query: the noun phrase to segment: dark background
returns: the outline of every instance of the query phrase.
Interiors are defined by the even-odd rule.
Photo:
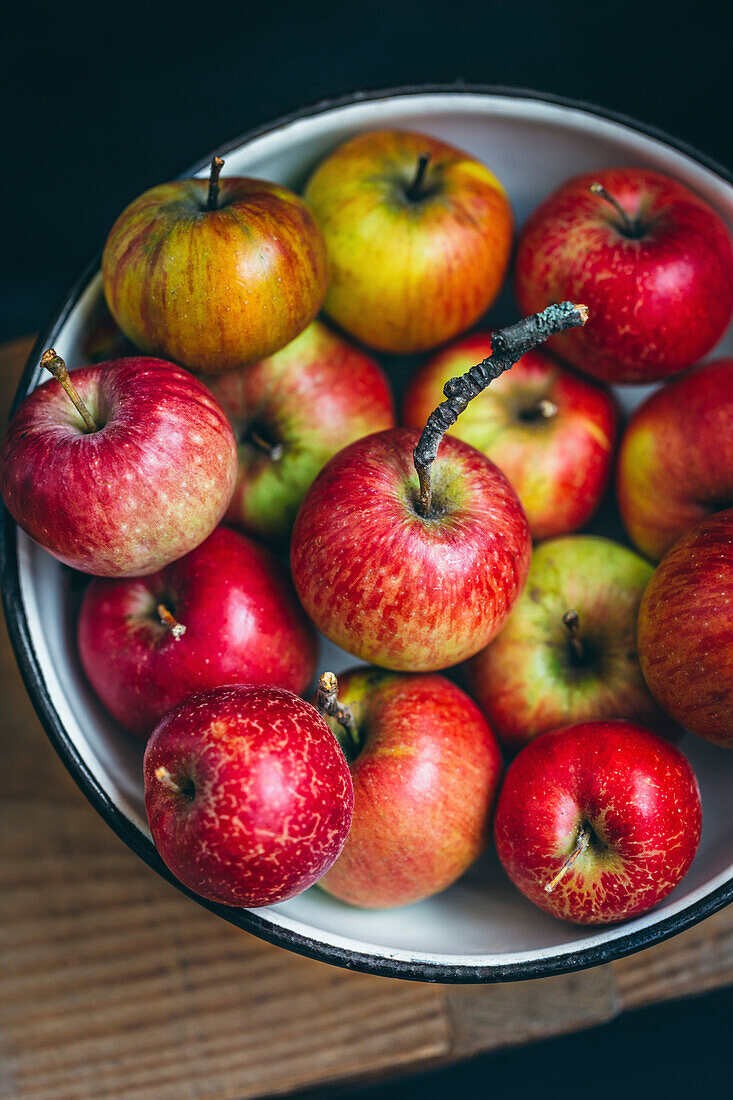
[[[168,177],[238,133],[320,99],[349,92],[425,82],[484,82],[528,87],[596,102],[662,128],[733,167],[731,27],[718,2],[606,3],[436,0],[351,3],[347,0],[247,3],[126,2],[22,3],[0,25],[1,143],[6,158],[0,182],[0,340],[35,331],[43,322],[68,283],[99,248],[115,216],[138,192]],[[632,1014],[599,1030],[478,1060],[470,1065],[359,1093],[377,1100],[491,1092],[495,1097],[590,1095],[596,1100],[621,1096],[670,1098],[730,1093],[732,993],[724,992],[693,1001]]]

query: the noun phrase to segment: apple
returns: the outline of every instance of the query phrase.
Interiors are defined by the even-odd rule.
[[[476,158],[433,137],[404,130],[381,130],[361,134],[340,145],[316,167],[303,193],[325,236],[332,271],[324,309],[343,329],[380,351],[404,353],[432,348],[471,326],[495,300],[504,279],[512,244],[513,216],[505,191],[496,176]]]
[[[654,567],[629,549],[605,538],[587,535],[570,535],[545,542],[535,548],[526,585],[499,636],[470,662],[468,672],[471,691],[506,749],[515,752],[540,734],[568,723],[598,719],[626,718],[671,734],[671,723],[656,704],[645,683],[636,651],[637,614]]]
[[[239,475],[226,520],[264,538],[283,538],[290,533],[301,500],[318,472],[333,455],[357,438],[394,425],[392,398],[387,380],[378,363],[316,320],[297,338],[269,359],[208,381],[209,386],[229,416],[239,445]]]
[[[422,433],[404,428],[377,433],[357,441],[331,458],[308,490],[297,516],[291,546],[291,565],[296,588],[306,611],[326,637],[361,659],[391,669],[418,672],[444,668],[473,656],[498,633],[525,582],[532,545],[526,516],[505,475],[480,452],[452,436],[443,437],[474,396],[552,332],[587,320],[585,307],[564,302],[493,334],[493,355],[445,385],[447,399],[430,415]]]
[[[733,748],[733,508],[708,518],[681,537],[667,553],[656,570],[644,596],[639,613],[638,644],[642,670],[651,691],[661,706],[676,722],[705,739],[724,746]]]
[[[601,500],[609,475],[616,433],[617,409],[611,393],[561,367],[541,350],[532,350],[473,401],[450,431],[494,461],[508,477],[524,507],[534,539],[545,538],[577,530],[588,522]],[[445,382],[491,354],[491,333],[475,333],[440,351],[413,374],[404,399],[402,422],[409,427],[421,427],[440,400]]]
[[[156,573],[139,579],[95,579],[89,584],[82,599],[77,628],[78,650],[86,676],[107,710],[121,726],[139,737],[147,737],[166,711],[196,691],[236,682],[276,685],[301,694],[313,678],[317,653],[316,635],[298,603],[289,576],[271,553],[237,532],[220,526],[195,550]]]
[[[497,855],[513,883],[530,901],[555,917],[581,924],[599,924],[619,921],[644,913],[666,897],[680,882],[692,863],[700,839],[702,815],[699,791],[693,771],[683,754],[674,746],[642,726],[623,721],[590,721],[548,732],[526,747],[509,767],[498,799],[494,828]]]
[[[194,694],[169,712],[155,728],[144,755],[145,805],[153,840],[164,863],[187,888],[210,900],[233,906],[258,907],[279,903],[310,887],[327,871],[343,847],[351,822],[354,793],[347,763],[334,736],[314,707],[283,688],[249,685],[232,685]]]
[[[518,248],[515,278],[516,297],[522,312],[532,312],[564,297],[587,303],[592,319],[585,329],[555,336],[550,348],[581,370],[607,382],[647,382],[671,375],[695,363],[715,345],[729,323],[733,309],[733,247],[725,223],[712,207],[680,182],[659,173],[638,168],[609,168],[571,178],[536,209],[522,229]]]
[[[326,717],[350,761],[354,792],[354,812],[351,830],[341,854],[318,885],[338,899],[364,908],[385,908],[406,905],[440,892],[460,877],[485,846],[501,771],[501,759],[497,742],[483,715],[463,691],[439,674],[404,675],[371,668],[358,668],[342,674],[338,696],[348,710],[351,722],[346,731],[336,719]]]
[[[0,487],[5,505],[20,527],[60,561],[82,571],[103,576],[136,576],[155,572],[200,544],[219,523],[229,504],[237,473],[236,443],[225,412],[204,385],[182,368],[158,359],[134,356],[68,372],[64,361],[50,348],[40,360],[55,376],[28,395],[12,417],[3,443]]]
[[[102,275],[105,298],[120,329],[139,349],[177,361],[193,370],[208,374],[234,369],[270,355],[296,337],[318,313],[327,286],[327,258],[324,240],[307,206],[287,188],[272,182],[241,177],[217,178],[224,161],[214,157],[210,179],[186,179],[158,185],[137,198],[120,215],[109,233],[102,256]]]
[[[681,535],[708,515],[733,505],[733,359],[720,359],[672,381],[651,394],[633,414],[622,438],[617,473],[617,494],[623,522],[631,539],[641,552],[657,562]]]

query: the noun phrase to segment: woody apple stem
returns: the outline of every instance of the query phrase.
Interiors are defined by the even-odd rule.
[[[424,152],[419,155],[415,175],[411,183],[405,190],[406,199],[410,202],[418,202],[423,196],[422,190],[426,171],[432,155],[428,152]]]
[[[166,768],[160,765],[155,771],[154,774],[161,784],[175,793],[181,793],[181,787],[174,781]]]
[[[491,339],[492,354],[462,375],[447,381],[443,390],[447,399],[431,413],[413,453],[414,463],[420,486],[419,514],[426,518],[430,516],[432,503],[431,467],[445,432],[453,425],[472,399],[485,389],[490,383],[511,367],[527,352],[552,336],[568,328],[585,325],[589,315],[588,307],[568,302],[551,305],[541,312],[523,319],[511,326],[494,332]]]
[[[579,616],[577,611],[573,609],[566,612],[563,616],[562,621],[567,631],[570,644],[577,658],[582,661],[584,657],[584,647],[580,635]]]
[[[180,639],[186,631],[186,626],[177,621],[176,619],[164,604],[160,603],[157,607],[157,613],[162,623],[170,629],[170,633],[176,641]]]
[[[355,722],[352,711],[348,706],[338,702],[338,680],[333,672],[325,672],[319,679],[316,703],[316,707],[321,715],[335,718],[352,740],[355,745],[358,741],[358,736]]]
[[[43,353],[40,363],[42,367],[48,370],[61,385],[67,394],[82,418],[89,432],[97,432],[99,428],[75,387],[71,381],[65,362],[55,351],[55,349],[51,348]]]
[[[629,237],[633,237],[637,235],[638,229],[637,223],[628,214],[623,208],[617,199],[600,183],[595,182],[590,185],[589,189],[593,194],[602,198],[611,205],[620,219],[622,231]]]
[[[590,840],[590,832],[582,825],[578,834],[576,846],[564,862],[559,870],[545,886],[545,892],[552,893],[561,881],[565,875],[573,866],[577,860],[588,847]]]
[[[212,211],[216,210],[218,206],[219,190],[219,176],[225,162],[221,157],[215,156],[211,160],[207,205],[207,210]]]

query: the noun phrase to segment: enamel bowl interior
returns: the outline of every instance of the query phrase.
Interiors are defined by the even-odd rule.
[[[733,756],[686,735],[682,743],[699,777],[704,802],[704,830],[700,850],[688,876],[667,900],[648,915],[618,926],[587,930],[559,922],[533,908],[511,885],[489,852],[456,885],[439,896],[398,911],[363,912],[334,901],[316,888],[282,905],[254,912],[210,906],[231,922],[282,945],[341,965],[412,978],[453,981],[482,981],[539,976],[593,964],[637,949],[695,922],[728,900],[733,879],[733,819],[729,811],[729,792],[733,786]],[[486,162],[504,182],[520,225],[537,203],[572,174],[604,166],[630,164],[660,169],[683,180],[710,201],[733,227],[733,188],[722,174],[662,140],[638,131],[632,124],[608,119],[586,109],[523,94],[450,90],[389,94],[318,109],[234,144],[226,153],[227,173],[267,177],[298,188],[318,159],[348,136],[372,127],[417,128],[463,147]],[[151,844],[144,814],[140,748],[111,722],[94,698],[84,678],[75,651],[75,610],[82,582],[19,532],[17,542],[18,587],[10,611],[11,630],[20,653],[19,634],[25,637],[24,675],[46,726],[69,767],[90,799],[129,845],[161,873],[167,874]],[[82,365],[82,337],[100,313],[100,276],[93,274],[44,334],[73,365]],[[321,668],[342,669],[355,661],[323,641]],[[618,391],[626,410],[639,403],[647,388]],[[622,536],[609,512],[596,523],[597,530]],[[508,297],[490,316],[491,322],[512,319]],[[40,378],[36,360],[23,381],[30,390]],[[733,353],[733,338],[729,332],[718,350]],[[7,536],[12,559],[13,532]]]

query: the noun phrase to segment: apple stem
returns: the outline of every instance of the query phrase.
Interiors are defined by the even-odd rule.
[[[634,238],[639,236],[639,226],[636,220],[630,217],[615,197],[600,183],[595,182],[590,185],[589,189],[593,194],[602,198],[613,207],[621,222],[621,228],[623,233],[629,237]]]
[[[157,607],[157,613],[162,623],[170,629],[170,633],[176,641],[180,639],[186,631],[186,626],[177,621],[176,619],[164,604],[160,603]]]
[[[163,765],[155,769],[154,774],[161,784],[173,792],[178,794],[182,793],[181,787],[175,782],[167,769]]]
[[[443,390],[447,399],[431,413],[413,453],[420,489],[419,513],[426,518],[430,516],[432,503],[431,468],[445,432],[452,426],[474,397],[518,361],[527,352],[545,341],[551,336],[572,327],[585,325],[589,315],[588,307],[568,302],[551,305],[541,312],[523,319],[511,326],[494,332],[491,339],[492,354],[462,375],[447,381]]]
[[[556,415],[558,411],[558,406],[550,399],[546,398],[539,401],[537,408],[542,418],[546,419],[550,419]]]
[[[71,381],[65,361],[56,352],[52,347],[43,352],[40,363],[42,367],[48,370],[61,385],[69,397],[82,418],[89,432],[96,432],[100,429]]]
[[[284,449],[282,443],[272,444],[269,442],[254,429],[248,435],[248,441],[264,453],[273,461],[279,461],[282,457]]]
[[[563,616],[562,621],[568,633],[569,641],[572,648],[577,658],[582,661],[584,657],[584,649],[582,640],[580,636],[579,623],[579,616],[577,611],[573,609],[566,612]]]
[[[218,208],[219,188],[219,176],[225,162],[221,157],[215,156],[211,160],[207,205],[207,211],[213,211]]]
[[[405,189],[405,195],[408,201],[415,203],[420,201],[423,197],[423,193],[422,189],[427,168],[431,159],[431,154],[428,152],[419,153],[415,175],[411,183]]]
[[[545,886],[545,892],[552,893],[561,881],[567,872],[571,869],[578,859],[588,847],[590,840],[590,832],[582,825],[579,831],[576,845],[574,849],[566,859],[559,870]]]
[[[350,737],[354,744],[358,744],[358,735],[354,718],[351,709],[346,705],[338,702],[337,696],[338,692],[338,680],[333,672],[324,672],[319,679],[316,703],[320,715],[334,717]]]

